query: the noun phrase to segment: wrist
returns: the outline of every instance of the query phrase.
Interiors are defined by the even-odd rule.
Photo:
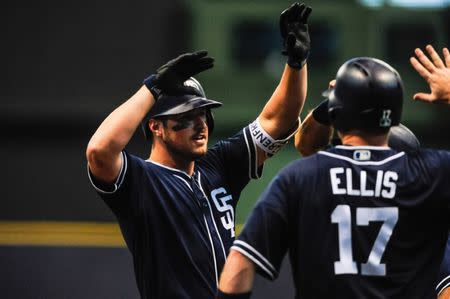
[[[327,100],[323,100],[317,107],[316,106],[312,112],[312,116],[314,119],[314,120],[323,125],[329,126],[331,125],[328,113],[328,99],[325,99]]]
[[[301,61],[298,61],[298,60],[294,58],[288,57],[287,62],[288,65],[292,68],[298,70],[302,69],[303,67],[306,63],[306,59]]]
[[[245,293],[226,293],[222,292],[219,288],[216,298],[217,299],[249,299],[251,294],[251,292],[250,291]]]
[[[155,102],[156,102],[158,98],[161,93],[161,91],[156,85],[156,74],[153,74],[143,80],[143,83],[152,94],[154,98]]]

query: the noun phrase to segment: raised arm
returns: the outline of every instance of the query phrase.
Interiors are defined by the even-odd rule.
[[[331,125],[328,114],[328,99],[324,100],[310,112],[302,123],[299,130],[295,133],[295,146],[301,155],[305,157],[313,154],[329,145],[334,131]],[[333,79],[329,82],[328,91],[335,87],[336,80]]]
[[[435,103],[443,103],[450,104],[450,54],[448,48],[443,48],[444,62],[431,45],[427,45],[425,49],[430,57],[429,59],[420,48],[415,49],[415,53],[416,57],[410,57],[410,63],[414,68],[425,80],[428,84],[430,89],[430,93],[419,92],[414,95],[414,100]]]
[[[306,64],[310,49],[310,40],[308,30],[307,20],[311,12],[311,8],[303,4],[295,3],[280,14],[280,30],[284,45],[284,50],[282,53],[287,56],[287,62],[280,81],[276,89],[258,117],[259,122],[262,128],[273,140],[277,140],[287,138],[294,132],[298,125],[298,117],[303,107],[305,101],[307,90],[307,68]],[[268,157],[262,148],[258,146],[258,161],[260,165]]]
[[[143,85],[131,98],[117,108],[103,121],[89,141],[86,152],[86,156],[91,173],[98,179],[106,183],[110,183],[114,182],[118,175],[121,168],[121,152],[129,142],[135,131],[146,114],[154,104],[154,98],[150,91]]]
[[[190,88],[183,86],[183,82],[190,77],[212,67],[213,65],[213,59],[207,56],[207,51],[199,51],[194,53],[186,53],[170,61],[158,69],[157,73],[144,80],[144,85],[130,98],[113,111],[101,124],[89,141],[86,151],[86,155],[90,171],[95,178],[105,183],[113,183],[119,174],[122,165],[121,152],[128,143],[136,130],[157,99],[160,92],[181,92]]]
[[[309,156],[315,153],[320,150],[324,149],[330,144],[332,136],[334,131],[331,125],[320,121],[314,116],[316,111],[328,103],[324,101],[317,107],[307,115],[305,119],[301,124],[300,129],[296,133],[294,137],[295,147],[300,154],[304,157]]]

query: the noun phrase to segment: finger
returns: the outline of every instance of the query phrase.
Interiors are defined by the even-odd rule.
[[[311,15],[312,9],[312,8],[308,6],[304,9],[304,10],[301,17],[301,22],[305,24],[307,23],[310,13]]]
[[[423,66],[424,67],[430,72],[432,72],[435,70],[435,66],[434,65],[423,52],[421,49],[417,48],[416,50],[415,48],[415,53],[418,59]]]
[[[413,67],[419,74],[422,77],[427,81],[430,75],[429,71],[424,67],[423,66],[415,57],[411,57],[410,60],[410,62]]]
[[[416,93],[413,97],[414,100],[425,102],[432,102],[433,100],[433,96],[431,94],[423,93]]]
[[[188,77],[193,76],[199,73],[212,68],[214,66],[213,61],[203,61],[203,62],[196,64],[190,68],[189,67],[188,73]]]
[[[206,50],[200,50],[192,53],[194,57],[203,57],[207,55],[208,53],[208,51]]]
[[[336,79],[334,79],[330,81],[329,84],[328,88],[330,89],[330,90],[334,88],[336,84]]]
[[[199,59],[206,56],[209,53],[205,50],[202,50],[191,53],[185,53],[185,54],[180,56],[178,60],[178,62],[183,63],[189,63]]]
[[[300,3],[296,2],[282,12],[281,15],[284,19],[289,19],[292,14],[297,8],[300,5],[298,4]]]
[[[447,68],[450,68],[450,54],[448,48],[443,48],[443,54]]]
[[[302,2],[302,4],[299,4],[298,2],[294,4],[290,10],[288,17],[288,21],[290,22],[294,22],[299,20],[302,12],[305,6]]]
[[[205,58],[204,58],[200,61],[196,62],[194,67],[202,68],[207,69],[212,68],[214,64],[214,59],[209,57]]]
[[[426,49],[432,60],[435,66],[439,68],[444,68],[445,66],[443,62],[435,50],[431,45],[427,45],[426,48]]]

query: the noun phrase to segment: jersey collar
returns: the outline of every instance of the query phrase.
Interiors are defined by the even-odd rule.
[[[360,146],[340,145],[336,145],[335,148],[347,150],[356,150],[361,149],[378,150],[391,150],[391,148],[386,146],[372,146],[368,145]]]
[[[151,163],[162,168],[166,169],[179,175],[181,175],[187,178],[188,179],[195,178],[196,176],[197,170],[195,166],[194,168],[194,172],[192,176],[181,170],[167,166],[164,165],[154,161],[147,159],[146,162]],[[198,178],[198,175],[197,176]]]

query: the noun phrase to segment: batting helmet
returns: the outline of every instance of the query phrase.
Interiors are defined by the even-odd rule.
[[[213,108],[221,107],[222,103],[214,100],[207,99],[204,91],[200,83],[194,78],[192,77],[185,81],[184,85],[192,88],[192,94],[176,95],[172,95],[162,94],[155,103],[141,124],[144,135],[146,139],[150,139],[152,135],[148,125],[148,120],[156,118],[184,113],[198,108],[206,109],[206,120],[209,134],[211,134],[214,128],[214,119],[211,110]]]
[[[399,124],[401,116],[403,100],[403,85],[400,76],[394,68],[382,61],[374,58],[364,57],[359,57],[347,61],[340,67],[337,73],[335,87],[328,94],[329,103],[328,106],[328,111],[332,125],[338,130],[344,132],[353,129],[361,130],[372,133],[386,133],[390,127]]]
[[[402,124],[401,123],[397,126],[392,126],[389,133],[388,142],[388,146],[398,151],[404,151],[409,152],[417,150],[420,146],[420,142],[412,131]]]

